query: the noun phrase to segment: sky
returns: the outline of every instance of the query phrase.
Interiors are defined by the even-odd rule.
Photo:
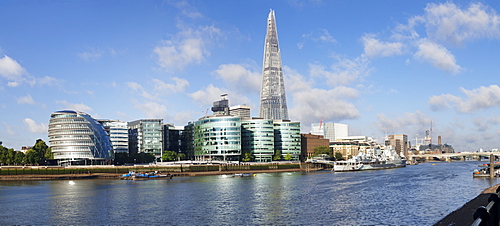
[[[113,119],[125,121],[156,118],[180,127],[209,114],[213,102],[220,99],[220,94],[227,93],[231,105],[245,104],[251,107],[252,116],[258,116],[262,64],[267,17],[271,8],[275,11],[290,120],[301,122],[301,133],[310,133],[311,123],[328,122],[349,124],[349,135],[371,136],[381,141],[386,134],[406,134],[411,144],[425,136],[425,131],[432,127],[433,144],[440,135],[443,143],[451,144],[457,151],[473,151],[500,148],[500,89],[498,85],[500,70],[500,1],[405,1],[395,0],[373,1],[349,0],[277,1],[251,0],[185,1],[38,1],[33,0],[11,1],[0,1],[0,139],[5,147],[17,149],[34,144],[37,138],[48,141],[47,130],[51,112],[68,109],[82,111],[97,119]]]

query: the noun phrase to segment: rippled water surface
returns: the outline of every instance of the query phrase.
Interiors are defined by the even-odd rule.
[[[223,225],[278,225],[295,225],[299,224],[314,225],[327,224],[353,225],[368,224],[431,225],[475,197],[486,188],[499,182],[498,179],[472,179],[472,172],[480,162],[454,162],[452,163],[428,163],[388,170],[335,173],[328,172],[260,174],[252,178],[238,178],[215,176],[175,178],[171,180],[128,181],[122,180],[75,180],[74,186],[67,181],[20,181],[12,182],[0,181],[0,224],[36,224],[53,225],[126,224]]]

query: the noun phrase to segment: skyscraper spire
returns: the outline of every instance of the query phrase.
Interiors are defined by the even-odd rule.
[[[271,119],[276,120],[281,119],[288,120],[288,113],[286,99],[282,69],[282,65],[277,33],[275,16],[273,10],[270,11],[267,21],[267,29],[264,48],[263,70],[262,77],[262,81],[260,99],[260,108],[259,117],[266,119]]]

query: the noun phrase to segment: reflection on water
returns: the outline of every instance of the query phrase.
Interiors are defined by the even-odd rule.
[[[216,176],[175,178],[171,180],[128,181],[124,180],[75,180],[73,185],[66,181],[28,181],[0,182],[0,224],[48,224],[53,225],[86,224],[158,224],[191,225],[278,224],[282,225],[297,224],[355,224],[382,224],[427,225],[432,224],[476,196],[484,189],[494,184],[498,183],[498,179],[474,179],[471,174],[480,162],[455,162],[449,163],[423,164],[388,170],[335,173],[328,172],[300,173],[259,174],[255,177],[245,177],[239,178]]]

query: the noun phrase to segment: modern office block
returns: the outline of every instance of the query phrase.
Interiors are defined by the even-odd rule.
[[[219,115],[210,116],[204,117],[194,123],[194,154],[196,160],[210,160],[233,161],[238,161],[241,156],[241,121],[240,117]]]
[[[242,130],[242,148],[243,152],[248,152],[252,153],[255,157],[254,161],[259,162],[271,162],[274,154],[274,127],[273,120],[264,119],[258,118],[247,118],[242,120],[241,124]]]
[[[59,160],[59,164],[80,164],[87,160],[108,160],[113,158],[113,152],[110,140],[103,126],[97,121],[89,115],[85,113],[71,110],[64,110],[62,111],[57,111],[51,114],[48,132],[49,140],[52,151],[54,155],[54,159]]]
[[[162,150],[162,129],[163,119],[142,119],[134,121],[128,123],[129,131],[129,144],[130,154],[139,153],[146,153],[153,154],[156,158],[160,158]]]
[[[289,120],[274,120],[274,146],[275,150],[279,150],[283,158],[286,158],[288,154],[291,158],[291,160],[298,160],[301,153],[301,143],[300,126],[300,122],[292,122]]]
[[[238,116],[242,118],[250,118],[251,116],[250,111],[250,107],[245,105],[237,105],[235,106],[231,106],[230,108],[230,112],[229,114],[233,116]]]
[[[107,133],[108,133],[109,137],[113,150],[114,153],[127,153],[127,155],[129,151],[128,146],[128,123],[126,122],[121,121],[117,120],[98,120],[99,123],[102,124]]]
[[[333,142],[339,139],[350,136],[349,135],[348,128],[349,128],[347,124],[335,123],[312,123],[311,127],[312,129],[311,134],[318,135],[323,135],[324,137],[325,138],[330,140],[330,142]]]

